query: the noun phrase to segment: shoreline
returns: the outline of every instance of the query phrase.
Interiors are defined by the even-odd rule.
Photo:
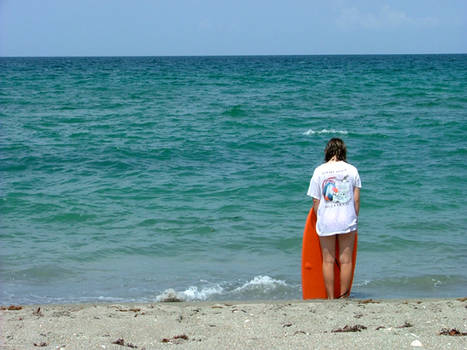
[[[444,298],[440,299],[414,299],[382,300],[372,299],[320,300],[201,302],[106,303],[49,304],[37,305],[17,305],[18,310],[8,310],[9,306],[3,306],[0,312],[0,348],[11,349],[40,348],[47,349],[78,349],[82,348],[97,349],[158,349],[173,345],[186,349],[215,349],[328,348],[438,348],[467,349],[467,337],[461,333],[467,333],[467,298]],[[453,329],[462,334],[457,335]]]

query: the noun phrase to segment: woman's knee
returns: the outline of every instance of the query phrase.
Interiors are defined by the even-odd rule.
[[[350,264],[352,263],[352,255],[350,254],[341,254],[339,258],[339,262],[341,265]]]
[[[323,264],[334,264],[335,262],[335,256],[334,256],[330,254],[323,254]]]

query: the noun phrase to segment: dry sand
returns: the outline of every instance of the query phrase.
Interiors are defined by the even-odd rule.
[[[352,349],[467,349],[467,335],[440,335],[443,329],[467,332],[467,299],[458,299],[393,301],[353,300],[320,301],[201,303],[95,304],[47,305],[24,306],[19,310],[0,310],[1,320],[0,349],[9,349],[143,349]],[[354,332],[335,332],[340,329]]]

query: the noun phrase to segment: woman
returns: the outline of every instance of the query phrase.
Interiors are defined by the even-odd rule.
[[[313,174],[307,194],[313,198],[313,207],[317,216],[316,232],[319,236],[323,259],[322,270],[328,299],[334,299],[334,265],[336,254],[339,254],[340,268],[340,297],[348,297],[349,293],[353,270],[352,261],[352,256],[360,204],[360,195],[361,181],[357,169],[346,161],[346,146],[340,138],[332,138],[327,144],[325,150],[325,163],[317,167]],[[339,243],[339,252],[335,252],[335,242],[337,238]]]

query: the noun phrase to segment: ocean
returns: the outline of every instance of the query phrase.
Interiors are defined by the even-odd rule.
[[[358,168],[362,182],[358,253],[352,297],[361,298],[433,298],[465,296],[467,289],[467,217],[463,199],[467,197],[467,55],[359,55],[353,56],[105,57],[0,58],[0,304],[66,303],[87,302],[155,302],[174,295],[183,300],[280,300],[301,298],[301,243],[306,217],[313,201],[305,195],[314,168],[323,162],[324,145],[332,137],[341,137],[347,144],[349,162]]]

